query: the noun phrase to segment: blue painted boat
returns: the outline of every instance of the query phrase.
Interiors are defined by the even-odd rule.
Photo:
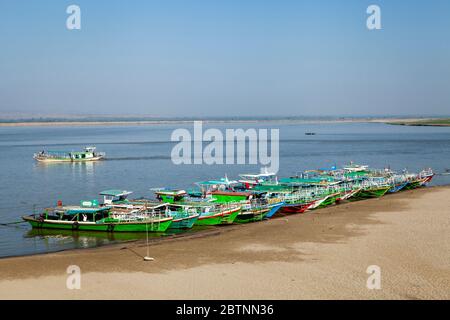
[[[278,202],[269,205],[271,208],[267,215],[266,214],[265,218],[270,218],[279,210],[285,205],[285,202]]]
[[[395,193],[403,189],[408,183],[409,182],[404,182],[406,183],[402,183],[395,185],[388,190],[388,193]]]

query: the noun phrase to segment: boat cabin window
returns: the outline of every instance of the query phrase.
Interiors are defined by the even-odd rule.
[[[114,198],[114,196],[109,195],[105,195],[104,198],[104,204],[111,204],[113,202]]]
[[[61,220],[69,221],[73,221],[71,220],[75,221],[77,220],[75,215],[71,214],[63,214],[61,218]]]
[[[93,222],[104,219],[109,217],[109,212],[107,211],[100,211],[102,212],[98,212],[94,214],[92,222],[93,220]]]
[[[177,206],[170,205],[167,207],[169,211],[178,211],[180,208]]]

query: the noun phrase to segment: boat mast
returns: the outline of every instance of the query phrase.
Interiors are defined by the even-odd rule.
[[[147,252],[146,256],[143,257],[144,261],[153,261],[154,259],[154,258],[149,256],[149,245],[148,228],[148,219],[146,219],[146,238]],[[144,204],[144,209],[147,214],[148,214],[147,210],[147,206],[148,205]],[[152,231],[153,229],[153,219],[152,221]]]

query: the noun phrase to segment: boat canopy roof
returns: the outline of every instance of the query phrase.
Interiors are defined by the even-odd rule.
[[[105,196],[123,197],[132,194],[132,191],[121,190],[117,189],[113,189],[109,190],[106,190],[99,193],[100,195]]]
[[[87,151],[82,151],[70,152],[71,154],[76,155],[91,153],[93,152],[91,151],[89,151],[85,150]]]
[[[196,196],[200,196],[204,194],[203,193],[202,190],[194,189],[190,189],[186,191],[188,192],[187,193],[192,196],[192,195]]]
[[[293,191],[293,187],[286,185],[269,185],[261,184],[263,185],[258,185],[253,188],[252,191],[255,192],[259,191],[260,192],[267,192],[271,191],[282,192],[291,192]]]
[[[45,152],[48,154],[58,154],[85,154],[93,151],[90,150],[82,151],[71,151],[53,150],[49,150]]]
[[[200,185],[226,185],[237,184],[240,182],[233,180],[231,180],[231,181],[227,179],[222,179],[218,180],[211,180],[198,182],[195,184]]]
[[[280,183],[285,183],[304,184],[317,184],[321,183],[322,184],[325,182],[330,182],[334,181],[334,179],[330,177],[320,177],[316,178],[284,178],[279,180]]]
[[[368,175],[370,173],[367,171],[354,171],[352,172],[346,172],[344,175],[345,177],[350,178],[360,178]]]
[[[80,214],[91,214],[103,212],[110,210],[110,207],[98,207],[94,208],[82,207],[66,207],[65,209],[64,207],[65,213],[66,214],[73,214],[71,215]]]
[[[238,175],[244,179],[258,179],[271,178],[276,177],[276,173],[270,172],[268,171],[266,167],[264,168],[262,168],[260,173],[256,174],[244,173],[246,174],[240,174]]]
[[[163,189],[155,191],[155,194],[169,195],[172,196],[180,196],[185,195],[187,194],[185,190],[179,190],[175,189],[171,190],[167,189]]]
[[[255,179],[264,178],[268,178],[276,176],[276,174],[274,173],[262,173],[258,174],[239,174],[239,176],[245,179]]]
[[[253,194],[252,192],[246,192],[228,191],[213,191],[212,194],[215,195],[221,195],[238,196],[249,196]]]
[[[66,154],[70,153],[70,151],[54,150],[49,150],[45,151],[45,153],[50,154]]]

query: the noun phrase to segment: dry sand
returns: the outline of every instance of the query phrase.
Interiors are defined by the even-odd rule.
[[[137,242],[101,248],[5,259],[0,259],[0,298],[75,299],[302,299],[450,299],[450,187],[441,187],[410,191],[370,200],[346,204],[307,213],[247,225],[216,228],[212,233],[193,238],[182,238],[161,242],[150,247],[150,252],[155,261],[145,263],[142,258],[146,251],[145,244]],[[66,289],[66,268],[70,265],[79,265],[82,273],[80,290]],[[371,264],[381,267],[381,290],[369,290],[366,286],[368,275],[366,271]]]

